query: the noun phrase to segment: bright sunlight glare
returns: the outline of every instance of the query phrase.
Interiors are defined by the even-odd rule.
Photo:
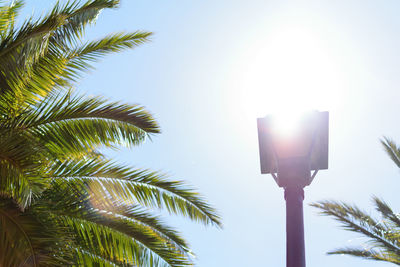
[[[272,114],[273,118],[274,118],[273,122],[273,126],[272,130],[275,132],[273,133],[285,138],[289,138],[295,135],[299,129],[299,125],[304,115],[305,114],[301,112],[293,113],[285,112],[281,112],[276,114]]]
[[[311,110],[330,111],[340,105],[341,90],[344,80],[341,72],[335,63],[335,59],[329,50],[329,45],[318,38],[311,32],[305,29],[296,28],[282,28],[278,31],[268,34],[268,38],[263,39],[258,36],[258,40],[247,48],[235,72],[234,79],[237,83],[232,85],[238,89],[238,100],[248,118],[252,120],[257,117],[262,117],[268,114],[274,114],[282,118],[279,128],[287,133],[294,129],[296,121],[300,114]]]

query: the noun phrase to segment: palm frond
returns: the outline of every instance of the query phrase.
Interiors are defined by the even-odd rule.
[[[29,211],[21,212],[15,204],[4,198],[0,203],[0,226],[1,230],[0,239],[0,266],[62,266],[68,263],[66,259],[67,256],[64,252],[64,255],[58,253],[56,244],[62,246],[64,241],[57,229],[54,225],[40,220],[35,214]]]
[[[98,199],[92,199],[93,195],[89,194],[85,188],[77,188],[72,181],[66,182],[55,182],[53,187],[44,193],[43,203],[49,202],[45,210],[60,220],[65,227],[70,227],[70,231],[75,232],[78,246],[83,248],[91,253],[107,260],[142,266],[144,262],[150,263],[151,262],[157,266],[185,266],[190,264],[185,254],[186,252],[185,243],[172,229],[162,226],[158,220],[137,208],[125,209],[120,205],[117,210],[114,206],[104,205],[102,201]]]
[[[120,0],[92,0],[88,1],[79,7],[77,1],[68,2],[63,6],[59,3],[55,5],[55,6],[51,12],[51,14],[65,14],[69,17],[64,24],[57,29],[52,37],[52,41],[53,41],[59,46],[64,47],[68,47],[71,43],[74,44],[77,40],[81,39],[84,32],[86,26],[91,24],[95,22],[99,14],[103,9],[110,8],[114,8],[118,7]]]
[[[341,248],[328,252],[329,255],[348,255],[362,258],[371,260],[380,261],[390,262],[396,264],[396,265],[400,265],[400,259],[399,255],[393,253],[389,253],[377,251],[373,249],[368,248],[364,249],[354,248]]]
[[[380,249],[384,251],[388,254],[396,254],[400,256],[399,235],[394,233],[392,226],[384,221],[377,221],[357,207],[349,205],[345,203],[332,201],[319,201],[321,202],[312,203],[311,206],[318,208],[321,214],[331,216],[341,223],[342,227],[347,230],[358,233],[367,238],[374,248]]]
[[[388,220],[393,224],[392,228],[398,228],[400,231],[400,220],[399,215],[394,213],[393,211],[387,203],[381,199],[375,196],[374,195],[373,199],[376,209],[382,215],[383,219]]]
[[[4,196],[12,197],[20,206],[23,209],[30,204],[33,197],[45,189],[50,184],[51,180],[45,178],[41,172],[44,172],[45,162],[46,150],[38,144],[35,139],[28,135],[13,131],[14,130],[0,129],[0,174],[2,178],[0,181],[0,193]]]
[[[110,196],[114,199],[129,203],[136,202],[147,207],[165,209],[171,213],[178,214],[203,223],[221,226],[220,220],[214,209],[204,201],[200,195],[181,181],[171,181],[166,179],[166,175],[159,173],[147,170],[136,169],[117,165],[112,162],[102,159],[95,159],[91,161],[73,160],[55,164],[52,168],[52,172],[53,177],[63,180],[73,180],[76,187],[80,184],[103,190],[105,194]]]
[[[117,261],[114,259],[112,260],[104,258],[80,247],[75,248],[77,263],[78,266],[97,266],[108,267],[133,266],[126,263]]]
[[[178,251],[168,245],[164,239],[138,225],[133,224],[129,221],[107,214],[100,215],[94,212],[91,214],[87,210],[86,213],[78,213],[73,216],[63,217],[65,224],[71,226],[79,237],[79,244],[83,247],[95,254],[111,260],[124,261],[132,265],[143,266],[144,263],[153,264],[156,266],[184,266],[191,265],[187,258]]]
[[[96,197],[96,199],[92,193],[91,197],[90,202],[96,208],[105,212],[114,214],[117,218],[121,218],[133,224],[144,228],[163,239],[166,244],[183,255],[191,257],[195,255],[189,251],[189,246],[187,243],[180,235],[177,231],[167,226],[159,217],[152,215],[147,211],[138,205],[126,205],[121,203],[117,201],[112,201],[113,205],[104,205],[104,201],[102,201],[102,198]]]
[[[87,97],[73,94],[70,89],[82,74],[92,67],[93,62],[107,54],[135,47],[147,41],[152,33],[141,31],[130,33],[115,33],[98,40],[83,42],[83,36],[87,26],[94,23],[101,10],[117,7],[119,0],[97,0],[57,2],[49,13],[36,19],[29,18],[17,28],[14,20],[24,2],[16,0],[12,5],[0,6],[0,113],[0,266],[187,266],[192,264],[190,251],[187,243],[176,230],[166,225],[159,216],[152,215],[155,209],[163,209],[203,223],[221,226],[220,218],[215,211],[198,193],[181,181],[171,181],[162,173],[122,166],[107,160],[99,150],[102,146],[117,148],[125,145],[129,147],[139,144],[147,137],[160,132],[158,124],[150,113],[142,106],[111,102],[100,97]]]
[[[38,20],[29,19],[17,30],[10,31],[0,41],[0,58],[2,62],[0,80],[0,87],[2,92],[11,91],[18,92],[22,90],[29,102],[30,93],[43,95],[55,86],[68,86],[70,81],[75,81],[79,74],[89,66],[88,61],[93,61],[98,56],[111,52],[116,52],[126,48],[131,48],[145,41],[150,33],[140,32],[129,34],[117,34],[106,37],[98,41],[90,42],[84,45],[80,43],[86,26],[94,22],[99,12],[105,8],[114,8],[118,6],[119,0],[91,0],[81,5],[76,0],[63,5],[57,3],[50,13]],[[13,8],[14,12],[21,3],[17,2]]]
[[[15,21],[16,17],[20,10],[23,6],[23,1],[21,0],[17,0],[19,1],[14,1],[9,5],[1,6],[0,9],[0,39],[4,39],[7,34],[14,29]]]
[[[64,77],[68,80],[74,81],[80,77],[81,72],[85,72],[93,68],[90,63],[97,61],[102,57],[112,52],[119,52],[126,49],[135,47],[149,41],[149,37],[152,33],[151,32],[137,31],[132,33],[115,33],[96,41],[92,41],[85,44],[80,44],[75,47],[70,49],[66,56],[68,63],[66,68]]]
[[[110,102],[100,97],[95,97],[71,96],[70,92],[63,95],[50,96],[39,102],[37,106],[33,106],[31,111],[27,111],[24,115],[25,119],[22,123],[21,127],[26,128],[42,127],[45,125],[54,124],[63,121],[68,121],[76,119],[105,119],[127,123],[136,127],[147,133],[159,133],[159,128],[157,123],[148,111],[146,111],[141,105],[130,105],[117,102]]]
[[[29,59],[33,55],[40,55],[47,47],[48,42],[52,36],[54,40],[59,40],[63,38],[71,39],[73,37],[81,38],[84,27],[95,19],[100,11],[105,8],[115,8],[120,1],[114,0],[90,0],[80,7],[78,7],[78,1],[73,1],[63,5],[57,3],[51,11],[43,18],[37,20],[29,19],[25,21],[18,31],[12,31],[0,44],[0,59],[6,55],[15,52],[20,52],[19,48],[23,47],[24,57]],[[19,7],[22,4],[17,1]],[[29,60],[34,60],[35,57]]]
[[[390,139],[386,137],[385,137],[381,140],[381,144],[383,145],[386,152],[395,164],[400,168],[400,149],[393,140]]]

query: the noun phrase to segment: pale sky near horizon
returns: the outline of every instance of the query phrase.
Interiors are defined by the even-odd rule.
[[[134,50],[107,57],[96,65],[96,69],[77,86],[77,91],[103,95],[111,99],[143,104],[155,115],[162,127],[162,134],[134,150],[111,154],[119,160],[132,165],[166,171],[173,178],[185,180],[197,188],[219,211],[223,219],[224,229],[220,230],[179,219],[167,220],[181,231],[198,257],[195,267],[285,266],[285,204],[282,191],[269,175],[261,175],[259,166],[256,118],[272,112],[296,112],[303,109],[316,109],[330,112],[330,140],[329,169],[319,173],[310,187],[305,188],[304,211],[307,267],[373,267],[386,267],[392,264],[368,261],[347,256],[329,256],[325,253],[334,248],[357,245],[363,242],[358,235],[345,231],[331,218],[319,216],[307,203],[325,199],[341,200],[357,204],[368,212],[375,213],[370,200],[373,195],[383,197],[395,210],[400,211],[399,194],[400,172],[385,154],[379,142],[381,136],[389,136],[400,143],[399,106],[400,92],[400,0],[394,0],[326,0],[304,1],[265,0],[141,1],[123,0],[120,9],[103,12],[87,36],[94,38],[116,31],[134,31],[138,29],[154,31],[153,41]],[[52,6],[53,0],[28,0],[23,15],[40,13]]]

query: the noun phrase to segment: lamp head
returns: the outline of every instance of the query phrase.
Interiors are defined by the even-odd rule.
[[[328,125],[329,117],[328,112],[320,112],[314,111],[297,117],[297,121],[288,120],[283,117],[280,117],[271,115],[258,119],[258,130],[261,172],[263,174],[267,173],[276,174],[276,179],[279,186],[286,187],[295,184],[305,186],[311,184],[311,170],[320,170],[328,168]],[[282,128],[282,125],[286,125],[290,122],[292,125]],[[299,181],[298,177],[302,177]]]

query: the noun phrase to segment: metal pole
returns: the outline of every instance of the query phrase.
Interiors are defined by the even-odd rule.
[[[304,232],[303,209],[304,191],[302,187],[298,186],[294,186],[292,187],[286,187],[284,193],[285,191],[286,209],[286,223],[287,253],[286,257],[287,261],[287,267],[305,267],[305,249]]]

